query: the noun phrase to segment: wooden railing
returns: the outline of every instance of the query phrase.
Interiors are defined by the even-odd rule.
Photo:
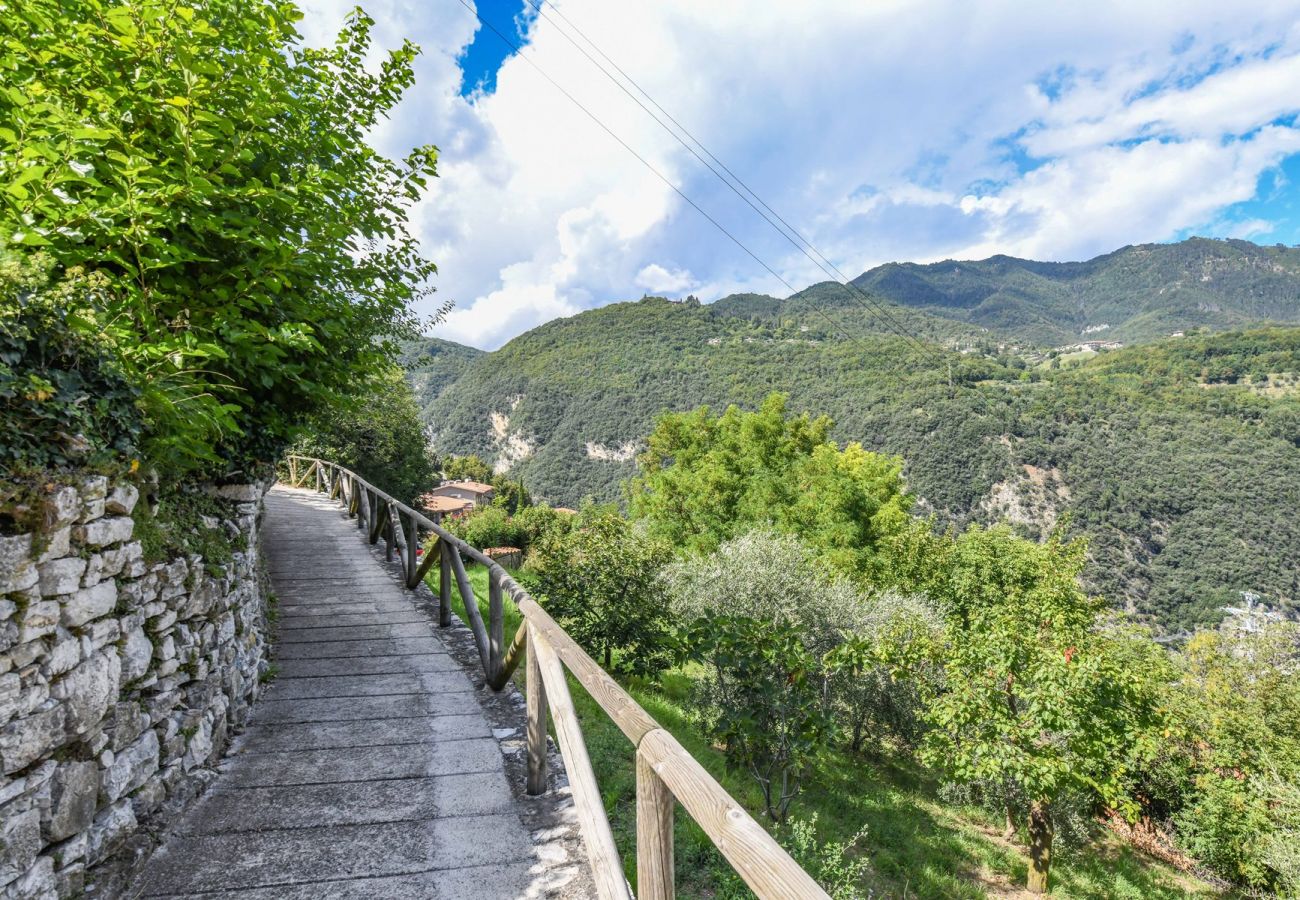
[[[567,772],[598,895],[602,898],[631,898],[568,686],[567,669],[636,748],[637,896],[644,900],[665,900],[674,896],[673,814],[679,802],[759,898],[830,898],[815,882],[708,772],[575,642],[500,565],[423,514],[398,501],[345,468],[323,460],[294,455],[287,457],[291,487],[311,486],[344,504],[372,545],[383,539],[388,561],[399,560],[407,588],[418,588],[436,559],[440,560],[439,624],[451,625],[451,578],[455,578],[489,686],[501,690],[521,661],[526,657],[527,793],[535,795],[546,791],[547,716],[552,720]],[[465,567],[465,557],[487,567],[489,584],[488,623],[483,622]],[[509,648],[504,647],[504,599],[508,594],[524,620]],[[436,536],[436,548],[420,560],[421,531]]]

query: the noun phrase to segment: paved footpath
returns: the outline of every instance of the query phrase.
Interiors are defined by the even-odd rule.
[[[276,488],[266,497],[265,549],[279,606],[278,671],[212,789],[179,823],[133,887],[132,897],[217,895],[235,900],[314,898],[418,898],[467,900],[545,896],[545,870],[507,782],[501,751],[464,669],[448,652],[434,625],[381,565],[336,504],[309,492]]]

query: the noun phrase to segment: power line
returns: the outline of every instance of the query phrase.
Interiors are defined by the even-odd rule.
[[[468,0],[458,0],[461,4],[514,51],[517,55],[531,66],[544,78],[671,189],[756,262],[793,293],[798,292],[789,282],[679,188],[658,169],[633,148],[530,58],[524,55],[520,47],[479,14]],[[847,340],[857,344],[865,351],[867,347],[856,338],[846,332],[818,308],[810,306],[812,310],[822,317],[832,328]]]
[[[819,250],[765,201],[629,75],[557,7],[550,8],[602,58],[707,156],[707,161],[672,128],[597,61],[562,28],[555,21],[537,0],[525,0],[598,69],[715,176],[824,273],[847,288],[850,298],[861,308],[882,321],[890,330],[936,360],[941,359],[882,305],[863,292]],[[715,163],[730,179],[713,167]],[[858,296],[870,306],[859,301]]]

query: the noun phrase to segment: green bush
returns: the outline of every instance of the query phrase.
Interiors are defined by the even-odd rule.
[[[111,333],[146,406],[148,456],[166,471],[215,470],[214,475],[275,460],[308,414],[382,373],[415,323],[409,309],[433,271],[407,228],[407,213],[434,172],[435,148],[421,146],[399,161],[387,159],[368,146],[365,139],[412,83],[416,48],[408,43],[388,55],[373,73],[369,67],[371,19],[354,12],[333,48],[304,49],[294,25],[302,13],[288,0],[197,0],[191,7],[169,1],[27,0],[6,5],[0,19],[0,123],[0,248],[41,249],[56,263],[56,277],[79,266],[104,284],[103,328]]]
[[[137,454],[142,424],[138,396],[101,331],[102,312],[95,305],[104,284],[97,277],[73,278],[54,288],[48,284],[45,272],[49,258],[40,257],[28,263],[13,255],[0,256],[0,420],[6,433],[0,443],[0,467],[13,475],[25,469],[43,470],[112,465],[122,467]]]
[[[436,460],[428,446],[428,441],[411,389],[399,370],[392,370],[381,383],[362,391],[341,396],[338,401],[311,417],[304,432],[293,448],[294,452],[335,462],[353,471],[402,502],[413,506],[416,497],[436,485]]]
[[[669,555],[667,547],[637,531],[617,512],[596,508],[585,510],[569,531],[557,529],[546,532],[536,544],[529,558],[529,576],[543,605],[577,641],[603,660],[606,669],[647,675],[661,670],[670,662],[671,637],[667,598],[658,575]]]

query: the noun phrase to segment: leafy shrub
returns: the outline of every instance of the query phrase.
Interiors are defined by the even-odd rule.
[[[434,172],[435,148],[419,147],[400,160],[388,160],[366,145],[366,137],[412,83],[415,48],[407,43],[369,71],[371,19],[354,12],[333,48],[304,49],[293,23],[302,15],[288,0],[208,0],[190,7],[163,0],[133,2],[25,0],[0,15],[0,65],[6,85],[0,99],[0,247],[41,248],[65,271],[78,267],[104,280],[105,313],[127,368],[147,398],[151,460],[172,471],[244,468],[276,458],[305,416],[383,370],[415,323],[408,308],[434,270],[407,229],[407,211]]]
[[[659,574],[669,555],[667,547],[641,533],[616,511],[594,508],[585,510],[569,531],[557,529],[546,532],[535,546],[529,560],[530,576],[545,607],[583,646],[603,658],[606,669],[647,675],[661,670],[669,663],[671,645],[667,598]]]
[[[866,616],[861,597],[843,577],[829,576],[811,560],[811,553],[793,537],[758,530],[726,541],[712,554],[680,561],[665,569],[664,579],[672,596],[674,613],[684,626],[682,642],[686,653],[706,667],[694,696],[696,711],[711,734],[725,745],[728,764],[753,776],[763,792],[768,816],[782,820],[799,789],[800,779],[818,745],[833,734],[835,722],[830,701],[843,671],[825,662],[828,653],[859,634]]]
[[[140,393],[130,383],[98,324],[103,315],[96,306],[104,286],[101,277],[72,278],[55,287],[47,282],[48,257],[27,262],[8,254],[0,258],[0,416],[5,433],[0,442],[0,466],[12,473],[25,469],[62,469],[111,463],[122,466],[136,454],[142,424],[137,402]]]
[[[332,461],[352,470],[401,501],[411,505],[416,497],[436,483],[436,465],[411,389],[400,371],[393,369],[378,386],[340,396],[337,401],[314,415],[309,421],[305,432],[295,445],[294,452]]]

